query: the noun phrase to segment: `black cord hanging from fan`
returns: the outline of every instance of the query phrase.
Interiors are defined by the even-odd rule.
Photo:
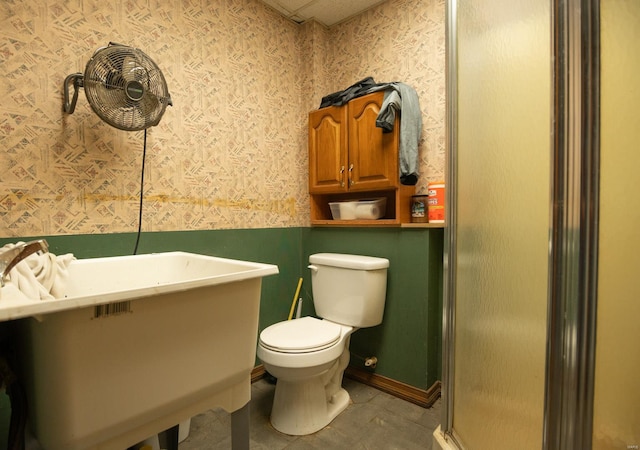
[[[145,128],[144,133],[144,141],[142,159],[141,170],[140,193],[139,204],[139,208],[138,229],[133,254],[136,255],[137,253],[140,238],[141,234],[142,220],[143,211],[144,185],[145,162],[146,158],[147,138],[147,131]]]
[[[107,46],[97,49],[86,65],[84,73],[69,74],[64,80],[64,111],[71,115],[75,110],[79,88],[83,87],[90,107],[103,121],[116,128],[126,131],[135,131],[144,130],[144,139],[141,178],[139,220],[134,254],[136,254],[141,233],[144,177],[147,137],[147,129],[158,124],[168,106],[173,105],[164,76],[154,61],[139,49],[111,42]],[[70,86],[73,86],[73,96],[70,101]]]

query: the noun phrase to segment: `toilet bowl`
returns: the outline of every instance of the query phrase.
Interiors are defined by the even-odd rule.
[[[342,378],[350,359],[349,348],[350,337],[358,328],[376,326],[382,322],[386,293],[387,269],[390,263],[387,259],[367,256],[327,253],[320,253],[309,256],[314,307],[319,318],[307,317],[278,323],[268,327],[261,332],[256,355],[263,363],[266,370],[277,379],[271,416],[271,424],[277,430],[290,435],[304,435],[313,433],[325,427],[350,404],[349,394],[342,387]]]
[[[355,328],[311,317],[304,317],[299,319],[279,323],[267,328],[261,333],[257,353],[266,370],[278,380],[271,415],[272,426],[278,431],[291,435],[304,435],[313,433],[325,427],[348,406],[350,399],[348,394],[342,387],[342,376],[349,362],[349,339]]]

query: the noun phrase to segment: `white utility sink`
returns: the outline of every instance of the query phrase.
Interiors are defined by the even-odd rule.
[[[246,406],[250,399],[250,377],[255,361],[259,309],[262,277],[278,273],[278,266],[179,252],[155,254],[78,260],[70,263],[64,298],[53,300],[13,300],[0,297],[0,320],[23,319],[16,322],[29,405],[31,427],[40,444],[47,450],[100,449],[123,449],[213,407],[221,407],[232,413]]]

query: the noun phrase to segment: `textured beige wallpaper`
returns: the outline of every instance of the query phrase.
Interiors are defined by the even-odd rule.
[[[417,187],[417,193],[426,193],[427,182],[443,180],[445,165],[445,11],[444,0],[404,0],[400,1],[389,1],[331,30],[330,39],[331,44],[327,60],[330,73],[328,91],[332,92],[343,88],[358,80],[370,75],[378,82],[401,81],[414,87],[418,94],[423,114],[423,132],[420,146],[421,158],[421,178]]]
[[[441,179],[444,169],[444,0],[391,0],[329,31],[316,23],[293,24],[256,0],[198,1],[177,0],[55,1],[0,1],[0,237],[71,234],[133,232],[137,228],[139,185],[144,133],[119,131],[102,122],[91,110],[82,91],[74,115],[62,113],[63,80],[69,73],[81,72],[94,51],[112,41],[140,48],[158,64],[166,77],[174,104],[148,133],[143,230],[150,231],[291,227],[308,225],[306,125],[308,110],[317,107],[322,96],[370,75],[378,81],[402,81],[414,86],[419,93],[424,116],[422,143],[422,179],[417,189],[424,190],[428,179]]]

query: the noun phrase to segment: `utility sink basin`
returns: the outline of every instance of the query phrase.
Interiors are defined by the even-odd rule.
[[[29,406],[31,428],[42,447],[48,450],[98,449],[123,449],[213,407],[222,407],[230,413],[246,406],[250,399],[250,379],[255,360],[262,277],[278,273],[278,266],[179,252],[79,260],[71,262],[64,297],[54,300],[15,301],[0,297],[0,320],[21,319],[15,322]]]

